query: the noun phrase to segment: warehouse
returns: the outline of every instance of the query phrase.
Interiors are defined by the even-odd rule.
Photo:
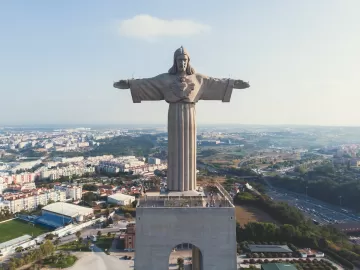
[[[109,204],[124,205],[129,205],[133,202],[135,201],[135,197],[133,196],[128,195],[120,193],[115,194],[110,196],[109,195],[107,201]]]
[[[261,266],[261,270],[294,270],[298,269],[293,265],[288,263],[270,263],[266,264],[262,264]]]
[[[253,253],[292,253],[292,250],[286,245],[254,245],[250,244],[248,246],[252,254]]]
[[[72,204],[60,202],[56,202],[48,205],[42,208],[42,214],[36,221],[36,223],[48,226],[54,228],[62,227],[74,222],[82,222],[89,219],[93,217],[93,209]]]

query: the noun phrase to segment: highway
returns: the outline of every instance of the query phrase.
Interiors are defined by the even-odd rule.
[[[287,202],[288,204],[298,208],[300,210],[307,216],[317,221],[321,225],[331,224],[336,223],[343,223],[351,221],[360,221],[360,216],[355,214],[351,210],[347,210],[340,207],[325,203],[316,199],[310,197],[303,194],[299,194],[282,189],[278,188],[275,188],[267,181],[269,188],[266,194],[274,200]]]

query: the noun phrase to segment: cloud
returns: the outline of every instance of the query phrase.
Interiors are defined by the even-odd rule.
[[[126,36],[135,38],[144,39],[150,40],[162,37],[188,37],[203,33],[207,33],[211,30],[210,26],[192,21],[193,20],[165,20],[150,16],[151,15],[138,15],[133,18],[121,21],[119,25],[119,31],[122,36]]]

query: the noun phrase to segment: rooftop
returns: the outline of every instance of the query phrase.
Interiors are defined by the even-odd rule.
[[[11,246],[15,244],[19,244],[29,240],[32,238],[30,235],[23,235],[23,236],[10,240],[6,242],[0,243],[0,250],[9,246]]]
[[[287,253],[292,252],[292,250],[286,245],[250,245],[252,244],[248,245],[251,252],[257,253],[262,252],[266,252]]]
[[[70,217],[75,217],[79,215],[89,215],[93,213],[93,209],[91,208],[76,205],[68,203],[58,202],[47,205],[41,209],[43,209],[43,210]]]
[[[298,269],[293,265],[291,264],[277,263],[269,263],[267,264],[262,264],[261,267],[262,270],[294,270]]]
[[[133,199],[136,197],[125,194],[120,193],[116,193],[107,197],[110,198],[117,200],[120,200]]]

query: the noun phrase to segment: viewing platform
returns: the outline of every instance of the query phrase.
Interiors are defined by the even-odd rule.
[[[231,196],[228,193],[220,184],[216,183],[210,187],[205,187],[198,191],[195,190],[182,192],[172,191],[166,193],[154,192],[149,192],[143,197],[139,199],[137,207],[144,208],[151,208],[155,207],[162,208],[184,208],[188,207],[195,208],[207,208],[205,207],[214,208],[225,207],[230,208],[234,207]]]

